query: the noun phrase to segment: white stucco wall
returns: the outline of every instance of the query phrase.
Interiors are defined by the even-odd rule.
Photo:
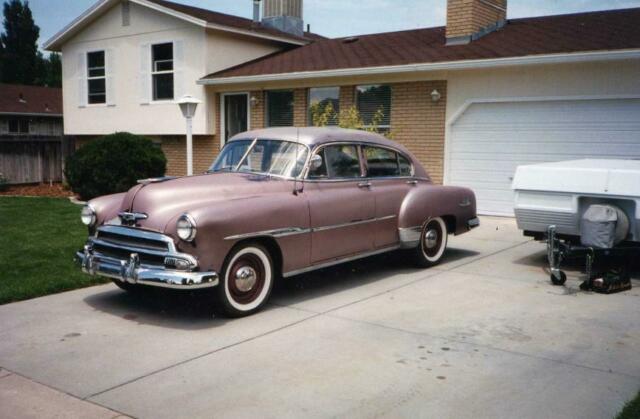
[[[183,55],[182,65],[178,64],[176,56],[176,99],[185,94],[189,94],[203,101],[194,119],[194,135],[214,135],[217,122],[214,117],[213,94],[195,82],[203,76],[276,51],[280,46],[272,42],[216,31],[209,31],[204,28],[130,2],[130,26],[123,26],[121,6],[117,5],[90,24],[63,46],[63,89],[65,124],[65,134],[70,135],[102,135],[120,131],[126,131],[146,135],[179,135],[185,133],[185,121],[176,104],[171,102],[156,102],[144,103],[141,79],[150,80],[150,75],[142,72],[142,45],[169,42],[177,42],[182,45]],[[80,97],[81,55],[94,50],[106,50],[113,54],[109,83],[113,96],[108,105],[94,105],[82,106]]]

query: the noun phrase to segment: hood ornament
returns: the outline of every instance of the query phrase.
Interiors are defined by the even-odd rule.
[[[138,221],[148,219],[148,215],[143,213],[123,212],[119,212],[118,216],[122,222],[123,225],[132,226],[136,225]]]

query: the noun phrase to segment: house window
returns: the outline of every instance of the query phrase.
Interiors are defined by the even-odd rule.
[[[338,125],[338,119],[340,103],[339,97],[340,93],[340,87],[325,87],[321,88],[313,88],[309,89],[309,125]],[[326,121],[323,121],[324,117],[328,117]]]
[[[27,119],[12,119],[8,121],[8,125],[9,133],[14,134],[29,134],[30,128],[30,121]]]
[[[173,43],[152,45],[152,71],[153,101],[174,100],[174,52]]]
[[[87,53],[88,95],[88,104],[102,104],[106,103],[106,78],[105,55],[105,51],[96,51]]]
[[[267,120],[266,122],[268,127],[288,127],[293,126],[294,114],[294,96],[293,91],[269,91],[267,94]]]
[[[357,108],[364,123],[367,126],[377,125],[380,129],[389,129],[391,122],[391,87],[388,85],[367,85],[365,86],[358,86],[356,92],[357,98]]]

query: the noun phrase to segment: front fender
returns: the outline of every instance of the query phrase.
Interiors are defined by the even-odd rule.
[[[183,214],[176,214],[167,224],[165,233],[175,238],[180,251],[191,254],[198,258],[201,269],[220,271],[228,254],[239,241],[264,238],[274,238],[281,250],[283,268],[288,270],[299,265],[306,266],[309,260],[310,242],[309,234],[301,234],[275,238],[268,232],[289,228],[308,229],[310,224],[308,204],[303,194],[297,196],[290,193],[284,193],[277,196],[258,196],[219,202],[212,205],[201,206],[188,211],[197,224],[197,234],[194,242],[188,243],[177,238],[176,229],[176,220]]]
[[[428,219],[436,217],[444,217],[449,224],[450,233],[461,234],[468,231],[467,221],[476,217],[476,200],[474,192],[468,188],[425,184],[419,184],[407,194],[401,206],[399,214],[399,229],[414,229],[423,225]]]
[[[87,203],[92,206],[96,212],[97,218],[97,225],[99,226],[112,219],[117,217],[118,214],[121,210],[126,193],[116,193],[118,194],[107,195],[96,198]]]

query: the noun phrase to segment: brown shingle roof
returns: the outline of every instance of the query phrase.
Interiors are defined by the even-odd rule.
[[[640,8],[509,20],[504,28],[466,45],[446,46],[445,27],[440,27],[360,36],[347,38],[323,40],[288,51],[279,53],[206,76],[211,79],[233,77],[358,68],[515,57],[564,53],[640,48]]]
[[[301,41],[311,41],[321,39],[327,39],[320,35],[306,32],[304,36],[302,37],[283,32],[273,28],[269,28],[253,22],[253,20],[200,8],[181,4],[163,0],[148,0],[151,2],[170,9],[210,23],[264,34]],[[249,1],[246,6],[249,7]]]
[[[45,87],[4,84],[0,84],[0,113],[21,114],[47,114],[59,116],[63,114],[62,89]]]

